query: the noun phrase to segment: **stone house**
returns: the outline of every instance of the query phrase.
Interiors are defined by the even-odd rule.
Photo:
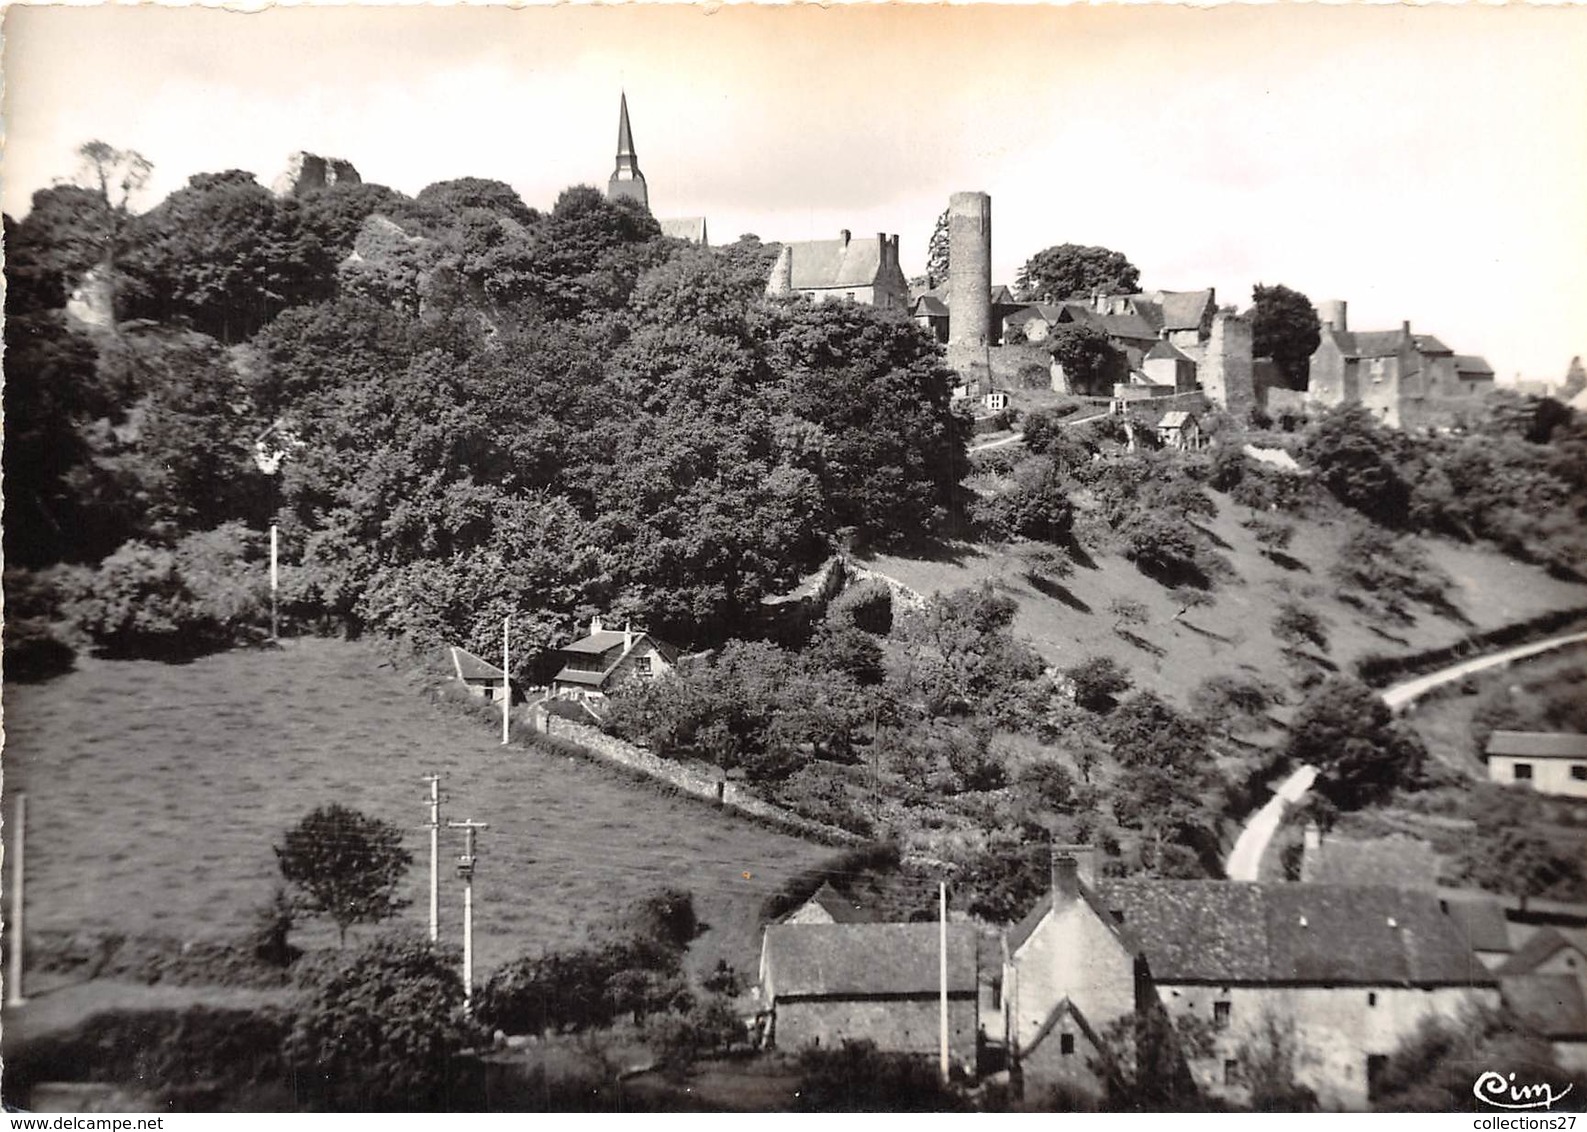
[[[503,691],[503,674],[502,669],[457,646],[450,646],[448,650],[456,679],[473,695],[497,703],[501,702]]]
[[[1587,799],[1587,736],[1564,733],[1501,731],[1492,733],[1484,754],[1490,780],[1505,784],[1526,785],[1542,793]]]
[[[1484,397],[1495,389],[1495,374],[1491,366],[1481,356],[1463,355],[1456,355],[1454,359],[1455,374],[1459,395],[1475,399]]]
[[[1177,392],[1189,392],[1196,388],[1197,365],[1195,360],[1168,341],[1164,340],[1154,345],[1143,357],[1140,369],[1153,385],[1170,388]]]
[[[840,892],[825,880],[812,896],[778,921],[784,924],[817,924],[874,922],[878,919],[874,914],[852,898]]]
[[[882,234],[872,237],[855,237],[845,228],[837,239],[784,243],[770,275],[766,291],[767,296],[802,295],[813,301],[853,301],[886,309],[907,310],[910,306],[908,285],[899,263],[899,236]]]
[[[940,1049],[940,926],[935,923],[803,923],[770,924],[763,934],[758,995],[767,1018],[766,1039],[773,1047],[794,1051],[810,1046],[835,1047],[846,1041],[870,1040],[882,1051],[937,1057]],[[977,936],[972,925],[950,923],[947,928],[949,1063],[972,1074],[977,1064],[979,1022]]]
[[[945,283],[936,287],[918,292],[913,297],[910,310],[912,319],[924,329],[928,330],[939,343],[945,344],[949,341],[952,298],[950,286]],[[1012,290],[1006,285],[990,285],[988,293],[989,325],[989,346],[997,346],[1004,340],[1003,333],[1008,316],[1030,309],[1014,297]]]
[[[1529,1026],[1549,1041],[1562,1068],[1587,1072],[1587,932],[1562,930],[1554,927],[1543,927],[1530,937],[1497,971],[1505,1003]]]
[[[1196,414],[1187,410],[1174,410],[1162,415],[1156,426],[1156,435],[1162,447],[1183,451],[1195,451],[1204,448],[1208,444]]]
[[[592,618],[588,635],[561,648],[562,666],[552,681],[550,692],[552,698],[576,700],[592,706],[598,706],[613,688],[627,679],[654,679],[668,673],[676,666],[679,656],[677,649],[627,625],[622,631],[607,630],[599,618]]]
[[[1390,888],[1213,881],[1090,881],[1087,851],[1058,868],[1052,900],[1042,902],[1009,936],[1010,1029],[1023,1055],[1040,1027],[1030,1025],[1071,999],[1091,1027],[1104,1034],[1115,1018],[1161,1007],[1181,1033],[1198,1030],[1209,1037],[1206,1048],[1190,1048],[1185,1064],[1203,1092],[1239,1103],[1249,1097],[1242,1075],[1242,1055],[1272,1022],[1292,1028],[1298,1047],[1296,1080],[1314,1091],[1324,1108],[1363,1109],[1370,1101],[1374,1076],[1394,1050],[1428,1018],[1456,1019],[1472,1003],[1499,1004],[1498,983],[1471,951],[1458,925],[1435,894]],[[1026,1060],[1026,1090],[1043,1083]]]

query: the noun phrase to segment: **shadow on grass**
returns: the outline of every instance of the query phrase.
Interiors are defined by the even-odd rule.
[[[1183,619],[1179,619],[1176,623],[1203,637],[1218,641],[1225,644],[1233,643],[1233,638],[1216,633]]]
[[[1232,550],[1232,546],[1214,531],[1200,523],[1190,522],[1189,525],[1212,543],[1221,549]]]
[[[1135,647],[1140,649],[1155,657],[1165,656],[1166,650],[1152,642],[1126,629],[1116,629],[1115,631],[1119,637]]]
[[[1368,629],[1377,636],[1389,642],[1402,647],[1410,647],[1410,640],[1387,631],[1375,623],[1368,623]]]
[[[1274,564],[1285,570],[1310,573],[1310,567],[1300,560],[1282,551],[1272,551],[1266,555]]]
[[[1027,572],[1024,576],[1026,581],[1038,592],[1045,596],[1059,601],[1073,609],[1088,615],[1094,611],[1087,603],[1072,593],[1067,587],[1044,576],[1033,572]]]

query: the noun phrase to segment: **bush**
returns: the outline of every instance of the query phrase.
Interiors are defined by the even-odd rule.
[[[894,616],[892,591],[884,582],[865,580],[845,590],[832,604],[832,616],[849,620],[855,627],[873,635],[886,636],[891,630]]]
[[[57,635],[53,626],[47,621],[32,619],[13,621],[7,620],[4,639],[4,679],[8,682],[30,683],[44,681],[71,671],[75,665],[76,651]]]
[[[1421,546],[1409,539],[1397,537],[1377,527],[1360,525],[1350,534],[1341,546],[1329,574],[1341,588],[1355,596],[1359,602],[1401,622],[1412,621],[1411,605],[1420,604],[1441,612],[1455,612],[1447,596],[1454,583],[1448,574],[1434,564]]]
[[[869,1041],[844,1041],[838,1049],[812,1047],[801,1052],[798,1060],[803,1079],[797,1095],[800,1112],[921,1112],[968,1111],[970,1107],[961,1094],[942,1083],[938,1069],[928,1057],[899,1053],[882,1053]]]
[[[464,1048],[481,1036],[462,1015],[464,991],[455,954],[418,941],[382,939],[360,951],[313,987],[282,1048],[300,1087],[317,1103],[339,1110],[445,1109],[457,1081],[455,1060]]]
[[[1297,648],[1309,643],[1324,653],[1328,648],[1327,626],[1325,621],[1313,610],[1289,598],[1282,602],[1272,621],[1272,632],[1279,641],[1292,648]]]
[[[1105,711],[1112,707],[1117,698],[1134,685],[1127,668],[1108,656],[1090,656],[1063,672],[1074,687],[1075,702],[1090,711]]]
[[[665,1069],[674,1070],[683,1069],[700,1057],[726,1051],[746,1040],[745,1027],[725,996],[713,995],[681,1011],[673,1011],[653,1016],[645,1022],[644,1035]]]

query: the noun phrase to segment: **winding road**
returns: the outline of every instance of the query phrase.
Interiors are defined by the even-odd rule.
[[[1296,769],[1276,789],[1272,798],[1247,821],[1226,861],[1225,872],[1228,880],[1257,881],[1262,859],[1288,808],[1300,802],[1315,780],[1318,769],[1308,765]],[[1489,655],[1462,662],[1391,686],[1382,693],[1383,701],[1397,713],[1432,690],[1470,675],[1548,651],[1587,641],[1587,632],[1578,632],[1505,649]]]

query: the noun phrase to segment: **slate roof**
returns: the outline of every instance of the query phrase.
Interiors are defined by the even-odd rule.
[[[840,239],[797,242],[783,245],[790,255],[791,269],[791,287],[796,290],[869,286],[874,283],[879,273],[882,261],[881,245],[877,236],[867,237],[852,237],[846,242]]]
[[[1166,358],[1178,361],[1194,361],[1166,339],[1158,342],[1150,351],[1145,354],[1145,360],[1162,359]]]
[[[1500,978],[1500,987],[1503,1000],[1527,1025],[1545,1037],[1554,1040],[1587,1040],[1587,1000],[1577,979],[1571,975],[1540,975],[1534,974]]]
[[[1455,355],[1455,366],[1457,373],[1478,376],[1492,376],[1495,372],[1482,356],[1464,355]]]
[[[1398,356],[1403,340],[1403,330],[1393,331],[1351,332],[1333,331],[1333,338],[1345,356],[1356,358],[1376,358]]]
[[[1074,322],[1101,329],[1111,337],[1138,340],[1158,340],[1157,330],[1147,320],[1136,314],[1100,314],[1088,305],[1076,302],[1059,304],[1069,312]]]
[[[830,924],[769,925],[764,932],[764,968],[768,990],[776,999],[849,997],[879,995],[937,995],[939,991],[939,926],[935,923],[838,923]],[[973,996],[977,993],[976,930],[968,924],[947,925],[948,994]]]
[[[449,652],[458,679],[468,682],[500,682],[502,678],[502,670],[479,657],[457,646],[449,646]]]
[[[1435,336],[1426,334],[1414,334],[1413,339],[1416,349],[1424,355],[1441,354],[1448,355],[1454,353],[1451,349]]]
[[[1508,952],[1512,950],[1507,921],[1503,907],[1497,900],[1490,897],[1465,897],[1450,895],[1445,897],[1452,918],[1456,920],[1473,951]]]
[[[574,669],[565,667],[556,674],[555,683],[563,683],[585,685],[596,687],[600,686],[606,679],[607,671],[593,671]]]
[[[1298,884],[1141,880],[1101,882],[1098,895],[1109,911],[1122,911],[1122,925],[1138,939],[1156,980],[1168,982],[1427,986],[1493,984],[1493,978],[1473,955],[1456,920],[1443,910],[1435,894],[1395,888]]]
[[[858,904],[851,898],[841,893],[825,880],[807,903],[816,903],[831,916],[835,923],[861,923],[874,922],[876,917]]]
[[[923,315],[938,317],[946,317],[949,313],[946,303],[935,295],[925,294],[916,299],[913,312],[916,316]]]
[[[1194,414],[1184,410],[1175,410],[1164,414],[1158,422],[1158,428],[1173,429],[1181,428],[1194,419]]]
[[[564,646],[562,651],[579,653],[602,654],[615,647],[621,647],[626,639],[623,631],[601,630]]]
[[[1564,733],[1528,732],[1497,730],[1492,733],[1485,752],[1486,756],[1499,755],[1538,758],[1554,758],[1581,759],[1587,758],[1587,735]]]
[[[1496,970],[1499,975],[1504,976],[1529,974],[1563,948],[1574,947],[1578,950],[1583,950],[1555,928],[1546,926],[1536,932]]]
[[[1166,330],[1199,329],[1205,309],[1213,302],[1214,293],[1211,289],[1188,292],[1155,292],[1162,309],[1162,328]]]
[[[1425,841],[1401,835],[1368,840],[1351,840],[1324,838],[1316,852],[1306,855],[1304,878],[1307,882],[1346,885],[1371,885],[1432,890],[1436,885],[1439,863],[1438,857]]]

